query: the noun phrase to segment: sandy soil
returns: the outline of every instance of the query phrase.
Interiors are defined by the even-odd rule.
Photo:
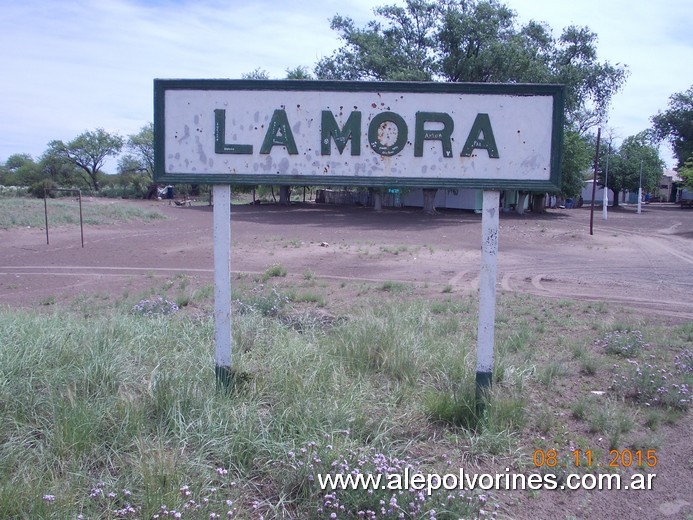
[[[607,221],[602,220],[600,209],[594,212],[594,236],[589,234],[589,209],[551,210],[543,215],[500,215],[498,283],[499,291],[529,293],[547,297],[612,302],[675,324],[693,320],[693,210],[682,210],[672,205],[647,205],[639,216],[632,207],[610,211]],[[477,290],[479,280],[481,217],[471,212],[444,211],[431,218],[417,209],[388,210],[375,214],[371,209],[300,204],[289,207],[244,205],[232,207],[232,270],[237,273],[260,273],[273,263],[281,263],[296,278],[311,270],[316,278],[335,283],[401,281],[415,284],[418,292],[439,294],[448,284],[454,294]],[[182,272],[201,284],[213,281],[212,232],[212,209],[206,206],[178,207],[162,202],[114,202],[158,208],[169,217],[166,221],[85,228],[85,248],[80,247],[79,228],[51,229],[49,246],[43,229],[0,230],[0,305],[35,307],[47,302],[69,302],[81,294],[108,293],[116,296],[144,288]],[[664,433],[655,492],[574,492],[536,500],[515,496],[511,517],[524,519],[575,518],[693,518],[693,419],[690,414]],[[349,298],[349,291],[339,290],[334,297]],[[91,200],[91,204],[115,203]]]

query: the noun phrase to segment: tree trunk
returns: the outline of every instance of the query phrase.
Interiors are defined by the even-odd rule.
[[[619,207],[619,201],[621,190],[614,190],[616,189],[612,190],[614,195],[613,204],[614,205],[612,205],[614,209]]]
[[[424,205],[423,209],[426,214],[431,214],[431,215],[436,213],[435,203],[435,199],[438,189],[423,189],[423,199]]]
[[[289,205],[290,203],[290,186],[286,185],[281,185],[280,188],[280,205]]]
[[[382,211],[382,192],[378,189],[374,189],[376,190],[372,190],[374,211],[378,212]]]
[[[546,213],[545,198],[545,193],[534,193],[532,203],[532,211],[535,213]]]

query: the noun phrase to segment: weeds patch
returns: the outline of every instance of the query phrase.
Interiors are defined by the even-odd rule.
[[[132,307],[132,314],[151,317],[152,316],[164,316],[177,313],[179,309],[179,305],[160,296],[152,299],[145,299],[141,300]]]
[[[265,282],[271,278],[276,277],[286,277],[287,271],[285,267],[280,264],[273,264],[267,268],[261,277],[261,281]]]
[[[630,360],[626,367],[614,366],[614,378],[611,383],[611,388],[616,394],[648,406],[656,406],[684,410],[688,409],[693,399],[693,377],[686,362],[681,363],[673,370],[660,366],[653,362],[641,363]]]
[[[381,289],[382,291],[394,293],[409,293],[413,291],[413,286],[408,283],[393,281],[386,281],[382,284]]]
[[[607,354],[616,355],[625,358],[634,358],[638,356],[646,345],[643,339],[642,332],[637,330],[615,330],[606,334],[602,340],[603,345]]]
[[[350,447],[348,442],[311,442],[290,453],[278,470],[286,473],[284,490],[287,495],[307,505],[302,508],[301,518],[313,519],[334,518],[434,518],[443,510],[452,517],[469,518],[490,515],[494,508],[487,495],[472,491],[448,491],[441,487],[429,494],[412,488],[400,492],[397,487],[402,485],[403,474],[423,474],[426,470],[414,460],[385,453],[374,448]],[[344,477],[378,482],[368,490],[362,488],[344,489],[344,485],[330,486]]]
[[[684,413],[680,401],[665,401],[690,383],[693,355],[685,343],[686,327],[664,336],[653,326],[644,329],[658,358],[630,359],[594,347],[582,355],[575,344],[593,344],[603,325],[576,303],[553,309],[543,300],[503,294],[498,307],[497,347],[491,395],[483,408],[476,405],[474,373],[476,314],[474,298],[429,300],[422,297],[388,298],[376,291],[335,317],[312,293],[260,284],[235,289],[233,297],[233,369],[244,378],[232,396],[214,385],[214,326],[210,305],[212,286],[195,289],[181,277],[168,286],[169,294],[191,299],[184,308],[164,293],[144,297],[135,312],[132,303],[93,298],[77,301],[73,312],[55,303],[37,313],[0,309],[0,345],[13,345],[0,350],[0,474],[0,518],[76,518],[133,517],[242,518],[358,518],[370,510],[379,517],[430,518],[431,512],[456,518],[492,516],[494,495],[447,493],[423,497],[377,490],[320,491],[315,484],[319,474],[389,475],[394,480],[403,470],[425,472],[487,461],[521,467],[537,442],[561,447],[576,442],[596,451],[644,443],[636,432],[660,429]],[[609,359],[615,384],[603,397],[579,394],[587,388],[598,388],[609,369],[602,369],[589,377],[579,371],[591,356],[595,367]],[[570,331],[536,329],[536,322],[557,323],[570,314]]]

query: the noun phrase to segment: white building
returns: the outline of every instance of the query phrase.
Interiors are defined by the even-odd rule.
[[[591,204],[592,200],[593,180],[587,180],[584,184],[581,194],[584,204]],[[604,200],[604,189],[602,185],[597,184],[595,195],[595,205],[602,205]],[[614,199],[614,194],[612,189],[608,189],[608,206],[613,205]],[[621,199],[621,203],[628,199]],[[622,191],[622,197],[625,195]]]

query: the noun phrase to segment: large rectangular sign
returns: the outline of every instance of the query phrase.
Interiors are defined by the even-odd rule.
[[[215,80],[154,80],[155,181],[164,182],[228,184],[275,184],[392,187],[400,186],[497,189],[556,190],[560,188],[560,159],[563,123],[563,86],[553,85],[469,84],[455,83]]]

